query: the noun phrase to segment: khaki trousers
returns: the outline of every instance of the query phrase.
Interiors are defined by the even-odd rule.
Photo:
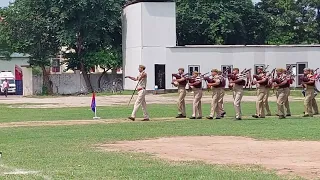
[[[281,116],[285,116],[284,107],[285,102],[287,97],[286,98],[285,88],[278,88],[277,92],[278,94],[277,102],[278,110],[278,115]]]
[[[219,101],[221,98],[221,92],[222,88],[212,88],[212,97],[211,108],[210,117],[214,117],[216,114],[217,118],[218,116],[219,118],[222,113],[221,111],[220,113],[219,105]]]
[[[186,90],[184,86],[179,86],[178,89],[178,94],[179,96],[177,104],[178,110],[178,114],[180,114],[184,116],[186,116],[185,100],[186,94]]]
[[[271,114],[270,108],[268,103],[268,99],[270,95],[270,88],[266,88],[266,95],[264,99],[264,106],[268,115],[272,115]]]
[[[257,94],[256,111],[256,115],[260,116],[261,117],[265,117],[265,113],[264,106],[267,94],[267,88],[264,86],[260,86],[257,90]]]
[[[224,107],[224,101],[225,91],[224,87],[222,88],[221,89],[220,94],[220,98],[218,104],[219,110],[221,114],[224,112],[225,112]]]
[[[311,116],[313,115],[312,108],[312,101],[314,98],[314,87],[312,86],[308,86],[306,89],[306,94],[304,102],[305,114],[305,115],[309,115]]]
[[[194,95],[193,108],[193,112],[192,117],[202,117],[202,107],[201,103],[202,93],[202,89],[200,88],[193,88]]]
[[[149,119],[149,115],[147,111],[146,103],[145,99],[146,91],[145,89],[138,91],[138,96],[134,105],[134,107],[131,117],[135,118],[137,112],[141,105],[143,113],[145,119]]]
[[[291,112],[288,97],[289,99],[290,93],[290,88],[285,88],[286,99],[285,104],[286,112],[287,110],[287,115],[291,115]]]
[[[243,86],[235,85],[234,84],[233,93],[234,103],[234,107],[236,115],[236,118],[241,118],[242,114],[241,109],[241,102],[243,95]]]
[[[312,107],[314,114],[319,114],[319,111],[317,103],[315,97],[316,97],[315,94],[312,100]]]

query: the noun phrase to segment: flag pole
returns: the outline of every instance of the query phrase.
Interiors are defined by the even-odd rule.
[[[94,115],[93,119],[95,120],[99,120],[100,118],[101,117],[97,117],[97,109],[95,97],[95,92],[93,92],[94,94],[93,93],[95,103],[94,104]]]
[[[97,117],[97,108],[95,106],[95,116],[92,118],[95,120],[99,120],[100,118],[101,117]]]

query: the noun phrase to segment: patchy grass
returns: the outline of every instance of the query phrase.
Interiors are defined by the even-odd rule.
[[[101,152],[92,147],[96,144],[124,140],[131,140],[177,136],[201,136],[205,135],[240,136],[251,137],[261,139],[312,140],[320,140],[319,130],[320,122],[320,117],[301,119],[303,102],[291,102],[291,109],[295,116],[284,120],[278,120],[275,116],[258,120],[248,117],[255,113],[255,103],[243,103],[243,112],[248,118],[242,121],[233,121],[234,111],[230,102],[225,105],[229,117],[220,121],[198,120],[181,120],[108,124],[44,127],[1,128],[0,135],[0,151],[4,153],[0,163],[6,166],[29,171],[40,171],[38,175],[2,175],[7,169],[0,169],[0,179],[43,179],[47,177],[54,179],[154,179],[217,179],[221,180],[228,179],[240,180],[247,179],[263,179],[272,180],[285,179],[285,177],[279,177],[274,173],[259,167],[244,166],[234,167],[209,165],[198,162],[189,162],[173,163],[156,159],[149,155],[143,154],[112,152]],[[26,109],[10,108],[6,105],[1,105],[0,110],[1,117],[0,122],[69,120],[92,119],[93,114],[90,108]],[[117,107],[98,107],[98,115],[105,119],[124,118],[131,114],[132,107],[119,106]],[[173,117],[177,114],[175,105],[149,105],[148,109],[152,117]],[[209,114],[210,105],[205,104],[203,108],[204,115]],[[275,111],[276,103],[270,103],[271,109]],[[190,114],[192,106],[188,105],[187,110]]]
[[[112,142],[122,140],[132,140],[161,137],[178,136],[215,135],[225,135],[244,136],[267,139],[308,139],[319,140],[320,136],[317,128],[320,124],[319,119],[310,119],[302,121],[296,119],[280,121],[273,119],[266,120],[252,120],[237,122],[229,120],[213,121],[208,121],[204,120],[198,121],[186,120],[186,121],[134,123],[129,123],[62,127],[10,128],[1,129],[0,134],[0,138],[1,150],[3,153],[2,163],[11,167],[33,171],[39,171],[44,175],[53,179],[171,179],[268,179],[275,180],[284,178],[276,175],[275,173],[259,168],[247,166],[233,167],[208,165],[198,162],[178,163],[174,163],[158,160],[149,155],[141,154],[114,152],[101,152],[92,147],[99,143]],[[15,176],[11,175],[9,176],[2,176],[6,179],[20,179]],[[34,175],[26,175],[21,179],[34,179]]]
[[[31,108],[15,108],[9,107],[12,105],[1,105],[0,111],[1,117],[0,122],[9,122],[32,121],[41,121],[64,120],[85,120],[92,119],[93,115],[90,106],[86,107],[62,108],[43,108],[39,109]],[[99,116],[103,119],[113,119],[126,118],[131,115],[132,109],[132,104],[130,107],[126,106],[98,107],[97,110]],[[177,110],[176,105],[158,105],[154,104],[152,105],[148,105],[148,110],[151,117],[152,118],[175,117],[177,114]],[[243,114],[250,119],[251,115],[255,113],[255,103],[251,102],[242,103]],[[295,115],[302,115],[303,111],[303,102],[290,102],[292,114]],[[229,118],[233,118],[235,115],[233,106],[230,102],[225,104],[225,109]],[[203,115],[206,116],[210,114],[210,104],[203,104]],[[276,105],[274,102],[270,102],[270,107],[274,115],[276,111]],[[187,106],[187,113],[191,117],[192,107],[189,103]],[[142,113],[141,111],[137,113],[139,119],[142,117]]]

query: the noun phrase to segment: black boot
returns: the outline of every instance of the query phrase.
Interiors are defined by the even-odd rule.
[[[183,114],[177,114],[179,115],[175,118],[186,118],[186,116],[181,115]]]

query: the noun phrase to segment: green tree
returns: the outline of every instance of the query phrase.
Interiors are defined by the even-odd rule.
[[[93,66],[101,66],[99,67],[103,69],[103,71],[99,78],[98,79],[98,87],[100,91],[101,89],[101,84],[102,78],[106,75],[109,70],[116,70],[122,66],[122,59],[121,50],[117,49],[112,49],[111,47],[109,48],[102,49],[96,52],[92,52],[87,54],[85,58],[87,61],[87,63],[92,65]]]
[[[54,7],[59,11],[59,20],[61,23],[61,29],[58,36],[63,45],[67,46],[70,49],[75,50],[75,53],[66,54],[68,61],[68,68],[73,70],[77,69],[81,70],[89,92],[93,90],[88,72],[93,65],[99,62],[94,62],[89,58],[99,56],[99,54],[95,56],[92,54],[107,50],[111,46],[121,46],[121,37],[119,41],[119,36],[121,36],[121,6],[124,1],[114,0],[51,0],[55,3]]]
[[[301,40],[300,41],[298,30],[299,32],[299,19],[301,18],[301,14],[299,12],[299,7],[295,0],[263,0],[256,5],[257,9],[261,11],[266,18],[268,22],[266,27],[267,33],[266,40],[265,44],[299,44]]]
[[[5,20],[6,8],[0,8],[0,59],[3,60],[10,60],[10,56],[12,53],[12,49],[10,47],[9,42],[10,42],[7,34],[5,30],[5,24],[6,26]]]
[[[50,57],[54,56],[59,50],[59,42],[57,38],[58,27],[57,24],[57,18],[55,18],[58,14],[52,8],[52,0],[16,0],[13,4],[9,6],[6,12],[5,21],[5,25],[3,30],[8,37],[10,43],[10,47],[16,52],[28,54],[30,55],[30,59],[29,63],[33,66],[37,66],[41,67],[43,74],[43,79],[44,91],[47,91],[48,94],[52,94],[52,84],[49,77],[49,73],[45,67],[50,66]]]
[[[215,0],[210,2],[202,0],[177,0],[177,19],[178,45],[193,44],[260,44],[264,39],[265,33],[264,28],[260,23],[265,21],[262,14],[256,10],[251,0],[232,1],[228,0]]]
[[[298,0],[296,1],[298,8],[298,12],[300,13],[300,17],[298,20],[298,25],[297,32],[299,36],[299,41],[304,44],[307,44],[320,43],[320,0]]]

